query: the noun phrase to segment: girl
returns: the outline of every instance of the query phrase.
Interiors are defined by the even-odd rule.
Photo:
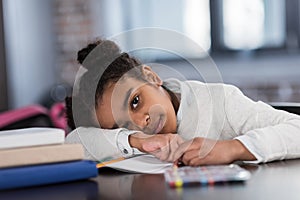
[[[68,122],[69,126],[75,130],[67,136],[67,143],[82,143],[86,149],[86,158],[98,160],[121,156],[127,157],[143,152],[152,154],[162,160],[173,162],[179,159],[185,164],[194,166],[212,164],[226,164],[239,160],[259,163],[276,160],[296,158],[300,157],[300,117],[284,111],[277,110],[262,102],[255,102],[243,95],[239,89],[233,86],[224,84],[208,84],[197,81],[181,81],[174,79],[164,81],[148,66],[144,65],[126,53],[122,53],[118,46],[114,42],[107,40],[98,40],[79,51],[77,61],[87,70],[81,77],[78,90],[72,97],[66,98]]]

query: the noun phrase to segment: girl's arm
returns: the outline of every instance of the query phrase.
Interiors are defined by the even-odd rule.
[[[250,161],[255,163],[266,162],[285,159],[300,158],[300,116],[283,111],[277,110],[262,102],[255,102],[243,95],[239,89],[233,86],[224,85],[225,97],[225,103],[226,127],[230,127],[230,134],[232,139],[226,140],[214,140],[198,137],[184,143],[179,147],[175,153],[175,158],[180,158],[185,164],[190,165],[217,164],[221,164],[230,163],[237,160]]]
[[[125,129],[110,129],[112,130],[91,127],[85,128],[87,127],[79,127],[67,135],[66,139],[66,143],[79,143],[83,145],[85,152],[85,158],[97,161],[100,161],[114,159],[121,157],[129,157],[136,154],[142,153],[136,149],[131,147],[128,140],[128,136],[136,132],[137,131],[132,131]]]
[[[73,131],[68,135],[66,139],[66,143],[79,143],[83,145],[85,152],[85,158],[97,161],[109,160],[118,158],[123,157],[129,157],[133,155],[142,154],[143,152],[151,154],[162,160],[167,161],[173,161],[174,152],[183,141],[183,140],[179,135],[175,134],[164,134],[148,135],[138,131],[133,131],[125,129],[104,129],[89,127],[90,128],[83,127],[79,127]]]
[[[256,157],[256,162],[268,162],[274,160],[290,159],[295,158],[300,158],[300,116],[283,111],[277,110],[272,107],[271,106],[259,101],[255,102],[243,95],[241,91],[237,88],[229,85],[230,92],[226,99],[225,105],[226,114],[228,122],[236,135],[235,139],[240,141],[247,149],[252,154]]]

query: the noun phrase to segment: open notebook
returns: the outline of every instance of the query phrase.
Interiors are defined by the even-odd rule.
[[[173,166],[173,163],[165,162],[161,161],[153,156],[148,154],[143,154],[145,155],[141,155],[121,160],[116,160],[117,162],[112,161],[108,161],[107,164],[103,165],[102,164],[98,165],[98,168],[107,167],[108,167],[121,171],[133,173],[140,173],[155,174],[164,173],[165,170]]]

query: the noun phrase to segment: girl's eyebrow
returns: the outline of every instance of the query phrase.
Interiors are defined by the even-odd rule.
[[[123,110],[126,110],[128,102],[128,100],[132,92],[133,88],[130,88],[127,92],[125,96],[125,98],[123,104]]]

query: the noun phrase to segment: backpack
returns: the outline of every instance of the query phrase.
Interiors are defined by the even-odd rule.
[[[31,105],[20,108],[7,111],[0,113],[0,130],[7,130],[24,128],[35,127],[53,127],[63,129],[67,132],[67,124],[65,116],[65,107],[63,103],[55,103],[48,109],[40,105]]]

